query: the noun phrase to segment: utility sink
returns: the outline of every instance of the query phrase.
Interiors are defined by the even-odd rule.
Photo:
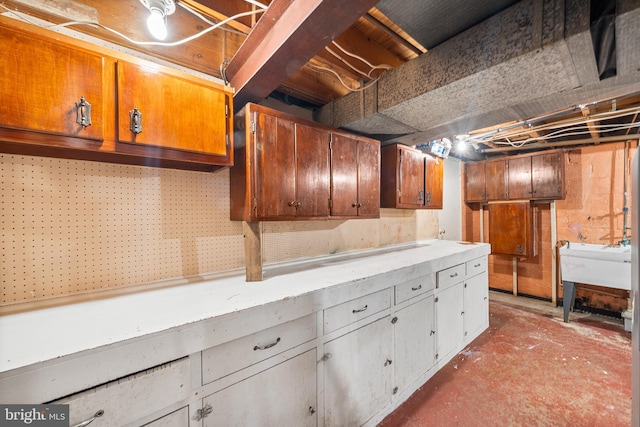
[[[578,243],[569,243],[560,248],[561,272],[563,281],[595,285],[612,288],[631,290],[631,246],[612,246]]]

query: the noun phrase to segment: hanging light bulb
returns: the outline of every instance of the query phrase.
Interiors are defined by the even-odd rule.
[[[159,40],[164,40],[167,36],[166,16],[175,12],[175,4],[174,0],[141,0],[141,3],[151,12],[147,20],[147,26],[149,31],[153,37]]]

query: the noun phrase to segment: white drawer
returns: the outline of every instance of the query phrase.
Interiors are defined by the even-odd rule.
[[[487,270],[487,256],[482,256],[484,257],[477,258],[466,262],[466,277],[472,277],[483,272]]]
[[[442,289],[459,282],[464,281],[465,277],[465,264],[458,264],[458,265],[451,267],[441,271],[437,272],[437,288]]]
[[[70,410],[69,425],[75,425],[92,418],[98,411],[103,410],[103,415],[97,418],[91,423],[91,427],[120,426],[132,423],[141,418],[163,409],[189,396],[190,366],[189,359],[185,358],[138,373],[129,376],[68,397],[55,402],[61,404],[69,404]]]
[[[324,310],[324,335],[363,318],[367,317],[390,307],[391,303],[391,289],[390,288],[355,299]]]
[[[206,350],[202,351],[202,371],[203,385],[211,382],[259,362],[301,344],[316,338],[316,315],[313,314],[264,330]]]
[[[163,417],[143,426],[144,427],[181,427],[189,425],[189,416],[188,407],[184,407]]]
[[[434,289],[435,287],[435,274],[430,274],[420,278],[408,281],[395,286],[395,303],[398,304],[411,298],[425,293]]]

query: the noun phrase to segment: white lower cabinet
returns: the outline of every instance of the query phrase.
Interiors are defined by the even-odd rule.
[[[325,426],[329,427],[360,426],[375,414],[390,404],[393,391],[392,368],[392,326],[390,316],[386,316],[360,328],[325,343],[323,357]]]
[[[156,420],[144,425],[144,427],[184,427],[189,425],[189,412],[188,407],[184,407],[180,409],[164,416]]]
[[[201,420],[204,427],[223,426],[227,427],[238,426],[317,426],[317,416],[316,349],[314,348],[206,397],[202,400],[203,416]]]
[[[487,271],[465,280],[464,297],[464,330],[465,340],[469,340],[474,338],[487,328],[489,323]]]
[[[430,296],[395,312],[394,319],[394,338],[395,358],[394,362],[396,391],[401,392],[426,372],[434,365],[435,349],[434,304],[434,297]]]
[[[461,346],[464,338],[464,304],[463,300],[464,296],[464,282],[460,282],[438,292],[435,297],[436,329],[436,360],[442,360]]]
[[[100,427],[108,426],[141,425],[137,421],[145,418],[187,398],[189,393],[190,365],[188,357],[177,361],[158,366],[68,397],[51,403],[68,404],[70,409],[70,425],[74,426],[95,418],[91,425]]]

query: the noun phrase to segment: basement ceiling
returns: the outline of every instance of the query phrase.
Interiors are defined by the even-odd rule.
[[[229,82],[236,89],[235,110],[240,109],[245,102],[260,102],[268,96],[309,109],[319,122],[377,138],[384,144],[396,142],[414,145],[442,138],[464,138],[471,149],[464,152],[452,150],[452,155],[467,160],[563,146],[638,139],[640,100],[640,0],[605,0],[592,3],[587,0],[381,0],[181,0],[167,21],[170,45],[136,43],[154,41],[144,26],[149,12],[139,0],[0,0],[1,12],[9,16],[16,11],[96,37]],[[212,31],[207,29],[223,20],[227,23]]]

